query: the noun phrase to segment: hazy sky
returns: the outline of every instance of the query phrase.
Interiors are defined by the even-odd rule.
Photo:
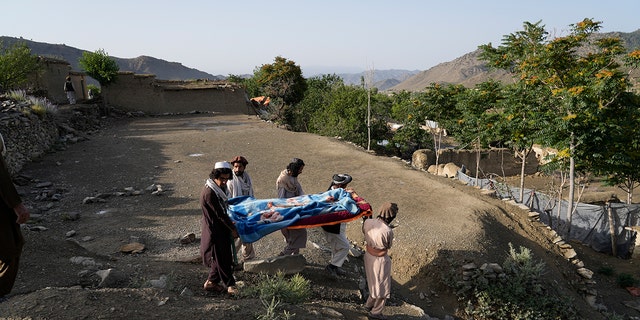
[[[499,45],[504,35],[522,30],[523,22],[542,22],[552,34],[563,35],[568,33],[569,25],[588,17],[603,22],[601,32],[632,32],[640,29],[640,0],[501,0],[459,0],[455,1],[407,0],[386,1],[372,0],[225,0],[188,0],[176,1],[154,0],[62,1],[40,0],[9,0],[1,4],[0,35],[25,38],[34,41],[65,45],[88,51],[103,49],[110,55],[121,58],[133,58],[144,55],[175,62],[216,75],[252,73],[255,67],[274,62],[275,56],[282,56],[301,66],[305,76],[321,73],[392,69],[426,70],[440,63],[450,61],[487,43]]]

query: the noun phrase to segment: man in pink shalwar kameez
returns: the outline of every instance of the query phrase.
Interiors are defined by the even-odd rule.
[[[378,215],[375,219],[365,219],[362,228],[366,243],[366,251],[364,258],[365,270],[369,293],[365,306],[370,311],[369,317],[377,319],[385,319],[384,315],[382,314],[386,301],[390,296],[391,286],[391,260],[387,252],[391,248],[394,234],[392,229],[389,225],[397,214],[398,209],[397,204],[387,202],[382,205]]]

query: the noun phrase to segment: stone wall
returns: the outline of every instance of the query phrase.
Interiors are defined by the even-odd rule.
[[[244,88],[221,81],[198,80],[194,81],[175,81],[157,80],[155,75],[141,75],[128,72],[120,72],[117,81],[103,89],[103,97],[107,97],[107,104],[122,110],[131,111],[140,111],[150,114],[177,113],[184,113],[195,111],[244,114],[248,112],[247,105],[247,97]]]
[[[480,150],[480,172],[479,177],[491,173],[501,176],[516,176],[520,174],[521,166],[520,158],[515,157],[510,149],[493,149],[489,150]],[[475,176],[477,152],[473,150],[460,150],[446,149],[444,150],[439,150],[439,156],[438,163],[441,164],[453,163],[459,166],[465,166],[469,176]],[[435,152],[429,149],[422,149],[414,152],[412,158],[412,166],[418,169],[427,171],[430,166],[435,164],[436,160],[436,156]],[[525,174],[532,174],[538,172],[538,162],[535,153],[531,152],[526,159]]]
[[[14,176],[21,170],[26,163],[37,160],[52,149],[61,148],[69,141],[73,142],[84,139],[79,132],[88,131],[99,126],[98,106],[78,106],[70,109],[60,110],[56,113],[47,113],[41,116],[31,112],[31,104],[27,102],[18,103],[7,100],[0,102],[0,132],[5,140],[6,152],[4,158],[10,172]]]

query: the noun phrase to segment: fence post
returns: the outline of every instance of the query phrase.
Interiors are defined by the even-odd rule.
[[[607,202],[607,209],[608,215],[609,229],[611,240],[611,246],[613,256],[616,257],[617,255],[617,246],[616,235],[613,216],[613,212],[611,206],[609,202]]]

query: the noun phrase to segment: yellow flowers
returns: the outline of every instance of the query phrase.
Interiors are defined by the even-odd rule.
[[[577,87],[573,87],[568,89],[569,93],[570,93],[575,96],[576,96],[582,93],[585,89],[583,86],[579,86]]]
[[[600,79],[605,78],[609,78],[613,76],[614,74],[612,71],[608,70],[604,69],[606,70],[602,70],[595,74],[596,78]]]
[[[567,121],[572,120],[570,119],[575,119],[577,116],[578,115],[570,112],[567,115],[562,118],[562,120]]]

